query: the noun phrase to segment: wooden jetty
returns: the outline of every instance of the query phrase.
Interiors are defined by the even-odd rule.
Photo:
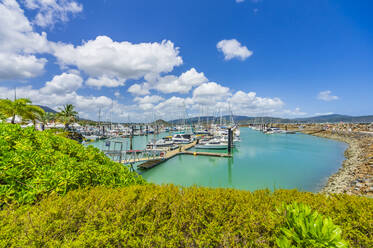
[[[202,152],[198,152],[186,151],[180,154],[191,155],[197,156],[198,155],[202,156],[206,156],[223,157],[232,157],[232,154],[226,153],[218,153]]]
[[[152,160],[147,161],[139,165],[138,164],[138,168],[145,169],[149,169],[165,161],[178,155],[186,155],[203,156],[224,157],[232,157],[232,154],[226,153],[214,153],[206,152],[186,151],[188,150],[196,145],[196,141],[189,144],[183,145],[181,145],[179,149],[174,149],[176,150],[166,152],[162,158],[160,158]]]
[[[185,152],[189,149],[195,146],[197,142],[195,141],[189,144],[181,145],[179,145],[181,146],[177,149],[169,151],[165,151],[163,155],[164,156],[161,156],[151,160],[149,160],[137,166],[138,168],[147,169],[151,168],[167,160]]]
[[[132,150],[126,151],[118,150],[104,151],[106,155],[110,157],[114,160],[118,159],[117,161],[124,164],[132,165],[136,163],[141,163],[137,167],[141,169],[149,169],[154,167],[165,161],[174,157],[178,155],[187,155],[202,156],[225,157],[232,157],[231,153],[217,153],[207,152],[187,151],[193,147],[197,144],[197,140],[193,142],[188,144],[184,144],[180,145],[177,149],[166,151],[158,151],[157,153],[153,153],[145,150]]]
[[[147,169],[153,168],[155,166],[165,161],[165,159],[156,159],[154,160],[150,160],[143,163],[139,165],[138,164],[138,168]]]

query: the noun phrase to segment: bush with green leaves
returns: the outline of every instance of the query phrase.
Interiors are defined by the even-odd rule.
[[[340,227],[334,224],[331,218],[325,217],[317,212],[312,210],[309,206],[302,204],[295,203],[284,206],[277,211],[281,214],[282,212],[285,216],[285,227],[281,228],[282,233],[283,235],[277,239],[277,245],[281,248],[297,248],[295,247],[304,248],[310,247],[329,248],[345,248],[349,247],[346,241],[343,240],[341,235],[342,231]]]
[[[230,189],[212,189],[200,187],[182,188],[175,186],[165,186],[147,185],[111,189],[103,187],[98,187],[71,191],[63,197],[54,195],[42,200],[36,205],[17,208],[9,207],[0,212],[0,247],[267,247],[277,247],[276,239],[282,235],[281,228],[287,225],[287,219],[285,215],[276,211],[276,207],[294,202],[304,203],[330,219],[342,229],[342,236],[352,247],[367,248],[373,247],[373,199],[346,195],[338,195],[328,196],[292,190],[278,190],[274,192],[263,190],[253,192]]]
[[[113,162],[97,149],[92,147],[84,147],[77,142],[54,134],[50,131],[37,131],[32,127],[22,129],[19,125],[6,124],[0,123],[0,207],[13,202],[21,204],[34,203],[45,195],[54,194],[63,195],[72,190],[89,186],[93,186],[102,185],[112,187],[130,186],[136,184],[145,184],[145,181],[140,176],[135,173],[130,172],[128,168],[118,163]]]

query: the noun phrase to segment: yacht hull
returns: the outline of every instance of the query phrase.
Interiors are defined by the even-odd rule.
[[[198,149],[215,149],[213,150],[222,149],[227,149],[227,145],[196,145],[195,148]]]

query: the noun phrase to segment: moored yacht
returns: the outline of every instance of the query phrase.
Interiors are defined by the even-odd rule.
[[[153,142],[151,142],[147,144],[146,149],[149,150],[172,150],[177,148],[179,146],[173,143],[175,142],[172,140],[172,136],[168,136]]]
[[[204,143],[199,144],[194,147],[197,149],[227,149],[228,145],[228,143],[221,141],[223,140],[217,139],[212,139]]]
[[[176,144],[188,144],[192,142],[193,140],[192,136],[189,134],[174,134],[172,138],[172,141]]]

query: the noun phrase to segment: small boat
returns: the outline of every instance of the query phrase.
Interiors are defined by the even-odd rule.
[[[201,138],[203,139],[199,139],[198,144],[201,145],[206,144],[213,139],[211,138]]]
[[[167,136],[163,138],[156,141],[154,144],[156,147],[168,147],[173,145],[174,143],[172,139],[172,136]]]
[[[268,134],[274,134],[283,133],[282,130],[281,130],[278,128],[267,128],[267,129],[263,131],[263,133]]]
[[[238,128],[236,128],[234,132],[235,136],[238,137],[240,136],[240,129]]]
[[[88,135],[86,136],[83,137],[87,140],[94,141],[95,141],[99,139],[99,136],[95,135]]]
[[[227,136],[223,136],[221,137],[217,137],[220,141],[224,143],[228,143],[228,138]],[[239,137],[234,137],[233,140],[233,146],[238,145],[240,142],[241,141]]]
[[[228,143],[223,142],[218,139],[213,139],[205,143],[196,145],[195,148],[198,149],[227,149],[228,145]]]
[[[156,141],[150,142],[146,147],[147,150],[157,150],[161,149],[162,150],[166,150],[171,148],[175,146],[175,145],[172,139],[172,136],[168,136],[166,137],[165,137]]]
[[[206,129],[204,130],[196,130],[194,133],[194,134],[199,135],[208,135],[211,133]]]
[[[188,144],[192,142],[193,140],[191,135],[189,134],[174,134],[172,138],[172,141],[176,144]]]

